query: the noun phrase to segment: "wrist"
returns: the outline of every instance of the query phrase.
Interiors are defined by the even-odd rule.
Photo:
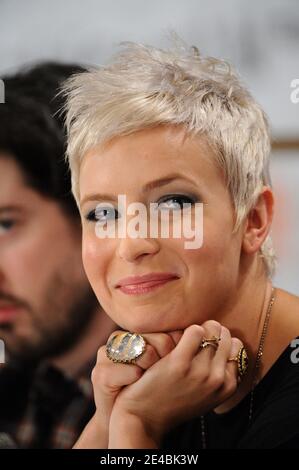
[[[152,429],[144,423],[142,419],[139,417],[130,413],[122,411],[113,411],[111,416],[109,428],[109,439],[108,448],[118,448],[135,449],[142,448],[155,449],[159,448],[160,443],[160,439],[157,433],[154,433]]]
[[[109,428],[97,414],[96,412],[86,426],[73,448],[76,449],[108,449],[108,436]]]

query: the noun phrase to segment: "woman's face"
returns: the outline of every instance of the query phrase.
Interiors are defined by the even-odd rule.
[[[213,152],[204,138],[187,136],[182,127],[161,126],[156,128],[139,131],[128,136],[115,138],[104,146],[95,147],[84,155],[80,171],[80,207],[83,225],[83,263],[90,282],[104,310],[123,329],[140,333],[169,331],[184,328],[195,323],[201,324],[208,319],[219,319],[236,293],[242,244],[242,232],[232,234],[235,219],[231,199],[222,174],[215,162]],[[186,248],[184,236],[164,238],[159,236],[154,238],[146,237],[133,238],[127,234],[123,237],[99,238],[96,233],[96,223],[107,222],[106,228],[117,218],[124,219],[125,215],[117,212],[117,200],[119,195],[126,195],[126,205],[140,201],[148,208],[151,203],[157,203],[157,212],[163,218],[168,211],[170,218],[181,211],[182,203],[203,203],[203,245],[195,249]],[[152,280],[144,283],[142,278],[130,280],[125,277],[149,275]],[[129,215],[126,224],[135,216]],[[153,279],[158,272],[161,279]],[[194,216],[195,205],[191,210]],[[99,203],[101,208],[95,212]],[[110,209],[112,203],[115,211]]]

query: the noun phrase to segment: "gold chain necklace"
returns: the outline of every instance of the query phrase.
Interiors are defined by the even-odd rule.
[[[252,418],[253,414],[253,410],[254,390],[258,382],[258,373],[260,368],[262,355],[264,350],[264,345],[269,323],[270,316],[275,298],[275,289],[276,288],[272,287],[270,300],[265,318],[262,332],[258,348],[255,364],[251,391],[250,392],[250,401],[249,408],[248,425],[250,425]],[[200,417],[201,423],[201,437],[202,449],[207,449],[207,436],[204,416],[203,415]]]

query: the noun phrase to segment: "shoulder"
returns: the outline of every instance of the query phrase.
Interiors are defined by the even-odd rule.
[[[276,288],[276,296],[265,344],[263,359],[264,364],[263,377],[254,393],[255,409],[254,420],[250,428],[240,443],[240,448],[291,448],[297,442],[295,449],[299,447],[299,439],[297,440],[299,432],[299,314],[299,297],[279,288]]]
[[[292,339],[260,383],[256,388],[253,395],[254,411],[253,421],[251,426],[242,439],[239,444],[240,448],[299,448],[299,406],[299,335]]]
[[[282,289],[276,288],[276,295],[275,306],[276,316],[275,321],[280,330],[281,335],[287,336],[288,338],[298,336],[299,334],[299,297]]]

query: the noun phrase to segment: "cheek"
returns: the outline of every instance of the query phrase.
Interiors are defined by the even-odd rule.
[[[13,295],[25,301],[34,308],[34,306],[39,304],[44,295],[45,289],[47,285],[49,273],[54,262],[56,262],[56,258],[51,251],[51,245],[46,243],[43,236],[29,234],[26,234],[11,243],[1,254],[0,270],[3,270],[5,280],[7,281],[7,287]]]
[[[23,236],[14,243],[11,243],[4,254],[3,259],[4,264],[7,268],[7,272],[13,277],[22,280],[21,285],[26,283],[27,280],[29,284],[35,284],[37,280],[42,278],[45,271],[42,267],[47,267],[51,261],[51,257],[49,258],[48,244],[44,242],[42,237]]]
[[[206,219],[204,222],[203,243],[201,247],[197,249],[186,249],[182,250],[182,255],[189,272],[193,281],[198,280],[205,280],[205,282],[211,282],[215,281],[215,276],[226,276],[228,271],[232,270],[237,261],[237,240],[232,233],[232,227],[229,220],[217,218],[217,223],[213,220]]]
[[[105,240],[94,239],[94,236],[84,235],[83,233],[82,254],[82,258],[85,272],[90,283],[94,291],[98,297],[103,292],[104,282],[108,265],[109,259],[109,243]]]
[[[30,287],[30,279],[36,274],[33,266],[33,273],[31,269],[33,257],[31,251],[23,239],[23,243],[12,244],[6,249],[1,250],[1,255],[0,270],[8,286],[16,295],[22,291],[27,292],[31,290]]]
[[[84,235],[83,234],[82,247],[82,258],[84,269],[89,280],[92,285],[93,281],[93,280],[96,270],[97,261],[99,257],[98,251],[95,243],[88,237]]]

